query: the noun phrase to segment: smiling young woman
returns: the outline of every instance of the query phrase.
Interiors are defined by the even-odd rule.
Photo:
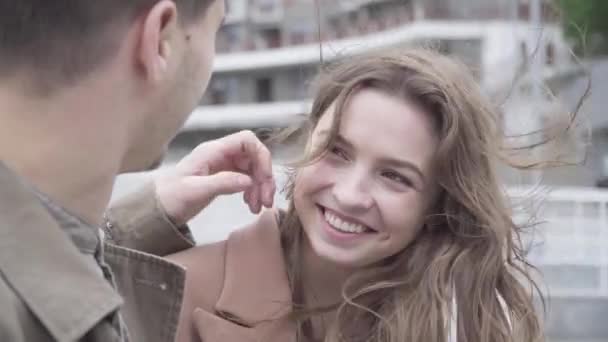
[[[500,134],[495,110],[488,104],[465,67],[447,57],[425,50],[407,50],[376,53],[340,61],[320,73],[308,126],[308,141],[302,161],[293,167],[286,193],[290,207],[285,211],[268,211],[246,229],[234,233],[228,240],[175,255],[173,259],[187,268],[187,283],[180,330],[180,340],[222,341],[226,340],[303,341],[362,341],[389,342],[406,341],[529,342],[543,339],[530,288],[535,288],[518,242],[520,229],[513,220],[493,164],[499,155]]]

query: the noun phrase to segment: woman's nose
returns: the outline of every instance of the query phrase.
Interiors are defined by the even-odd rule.
[[[332,191],[333,196],[339,206],[341,206],[341,209],[353,211],[360,210],[368,210],[373,204],[373,197],[371,193],[370,183],[371,185],[370,176],[362,170],[353,169],[346,172],[342,173],[336,180],[333,186]]]

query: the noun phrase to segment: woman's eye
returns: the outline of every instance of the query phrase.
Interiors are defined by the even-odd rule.
[[[386,171],[382,173],[382,176],[392,181],[411,187],[413,184],[410,180],[410,179],[396,172],[392,171]]]
[[[344,150],[336,146],[332,146],[329,150],[330,153],[337,156],[342,159],[347,160],[348,160],[348,156]]]

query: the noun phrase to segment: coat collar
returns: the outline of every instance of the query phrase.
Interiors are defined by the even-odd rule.
[[[248,342],[271,341],[296,342],[296,326],[286,315],[291,311],[291,292],[288,282],[286,267],[283,261],[282,249],[275,211],[265,211],[253,224],[232,234],[226,242],[225,255],[225,268],[222,289],[214,307],[214,313],[197,309],[193,314],[195,324],[203,341],[233,341]]]
[[[226,250],[226,262],[224,285],[215,308],[217,312],[230,315],[246,326],[252,326],[257,323],[279,318],[290,312],[292,308],[292,296],[283,255],[277,219],[278,212],[274,210],[268,210],[263,213],[254,224],[245,229],[237,231],[231,235],[227,241]],[[245,286],[248,291],[242,291]]]
[[[0,272],[24,303],[46,328],[54,339],[60,341],[77,340],[106,316],[120,307],[122,300],[96,268],[87,262],[68,236],[61,229],[36,196],[19,178],[0,161]]]

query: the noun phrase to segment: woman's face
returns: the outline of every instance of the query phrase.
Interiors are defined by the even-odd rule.
[[[349,268],[359,268],[376,263],[403,250],[415,237],[421,228],[438,188],[435,180],[434,159],[438,143],[434,128],[428,114],[417,107],[401,99],[373,89],[363,89],[355,94],[344,109],[337,141],[329,147],[328,153],[319,161],[298,170],[295,182],[294,203],[309,243],[315,254],[327,261]],[[320,120],[311,137],[311,147],[319,146],[327,138],[333,119],[334,106],[331,106]]]

